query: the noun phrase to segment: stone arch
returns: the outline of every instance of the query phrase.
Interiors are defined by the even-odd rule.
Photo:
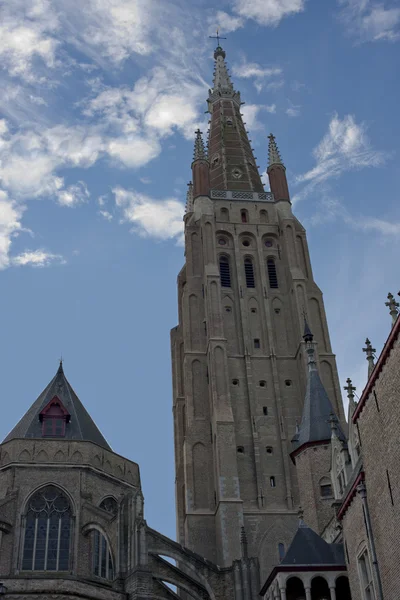
[[[151,552],[150,557],[150,567],[154,579],[166,582],[177,587],[188,594],[195,600],[210,600],[214,597],[209,594],[207,587],[198,581],[198,579],[186,574],[185,572],[174,566],[160,556]],[[164,553],[167,557],[169,555]]]
[[[65,461],[65,456],[63,451],[59,450],[55,453],[54,457],[54,461],[58,462],[62,462]]]
[[[321,309],[319,299],[312,297],[309,302],[310,310],[310,317],[312,330],[316,340],[319,344],[320,351],[326,351],[327,349],[326,339],[324,330]]]
[[[115,473],[118,478],[123,478],[123,470],[121,466],[119,465],[117,465],[115,469]]]
[[[256,239],[254,235],[252,233],[248,232],[242,232],[239,237],[239,247],[241,250],[245,250],[249,248],[254,249],[256,248]],[[242,243],[245,241],[248,240],[250,245],[246,246]]]
[[[336,390],[335,386],[333,370],[331,364],[326,360],[322,360],[320,364],[321,374],[321,378],[330,399],[334,407],[337,414],[338,414],[338,404],[336,394]]]
[[[305,598],[305,591],[304,584],[301,578],[290,574],[287,577],[286,582],[286,596],[287,600],[296,600],[304,595]]]
[[[70,492],[62,485],[58,483],[51,481],[46,482],[41,484],[29,492],[24,499],[22,503],[22,513],[25,515],[30,498],[42,489],[48,486],[52,486],[59,489],[68,499],[70,503],[73,517],[76,513],[76,507],[75,502]]]
[[[192,262],[192,266],[193,276],[197,276],[201,274],[201,241],[197,232],[193,232],[191,235],[191,244]]]
[[[8,453],[6,452],[5,451],[2,455],[1,465],[2,464],[6,464],[10,462],[10,457]]]
[[[264,209],[260,210],[260,222],[263,223],[268,223],[269,221],[268,211]]]
[[[22,462],[31,461],[31,456],[30,452],[26,449],[24,449],[20,454],[19,453],[18,460]]]
[[[288,350],[287,320],[285,316],[285,308],[284,304],[280,298],[274,297],[272,301],[272,319],[274,324],[274,328],[275,342],[278,354],[282,355],[286,355],[288,352]]]
[[[259,557],[260,568],[262,577],[267,577],[277,562],[277,553],[278,543],[283,543],[285,548],[289,548],[297,529],[298,524],[298,520],[294,515],[292,523],[292,529],[286,522],[273,522],[265,529],[263,534],[259,540],[257,556]]]
[[[219,307],[220,305],[220,295],[218,286],[217,281],[211,281],[209,285],[209,295],[211,310],[210,318],[211,322],[210,325],[210,330],[213,335],[221,335],[221,319]]]
[[[216,386],[217,398],[218,404],[221,406],[226,403],[227,399],[227,389],[226,380],[225,373],[226,375],[225,362],[225,354],[223,348],[220,346],[216,346],[214,350],[215,381]]]
[[[327,579],[323,576],[319,574],[314,574],[311,579],[311,596],[312,600],[318,600],[323,597],[330,598],[330,594],[329,585]]]
[[[297,266],[297,257],[295,249],[295,245],[293,228],[291,225],[287,225],[286,228],[286,235],[287,243],[288,247],[289,261],[292,266]]]
[[[194,445],[192,450],[193,454],[193,463],[194,467],[193,471],[194,489],[194,509],[209,508],[210,504],[209,499],[209,470],[208,466],[209,460],[209,454],[207,449],[203,443],[199,442]]]
[[[199,303],[197,295],[191,294],[189,297],[189,312],[190,334],[190,338],[192,349],[196,350],[200,349],[201,341],[201,329],[199,309]]]
[[[337,597],[341,600],[351,600],[351,594],[348,576],[341,574],[336,576],[335,582],[336,588],[336,593]]]
[[[83,462],[83,458],[82,454],[78,451],[75,451],[72,456],[71,459],[72,462],[77,463],[81,463]]]
[[[299,261],[299,265],[303,272],[306,278],[309,278],[308,266],[306,256],[303,237],[297,234],[296,239],[297,253]]]
[[[204,231],[203,242],[205,249],[205,255],[206,263],[214,263],[214,245],[213,232],[213,228],[211,223],[207,221],[204,226]]]
[[[36,461],[41,462],[49,462],[49,458],[47,452],[42,449],[43,450],[40,450],[36,457]]]
[[[112,472],[112,468],[111,464],[109,460],[105,460],[104,465],[104,469],[110,472]]]
[[[229,209],[225,207],[221,207],[220,212],[220,220],[224,222],[228,222],[229,220]]]
[[[128,470],[126,475],[126,479],[131,482],[135,481],[134,480],[133,476],[130,470]]]
[[[95,467],[101,468],[102,465],[100,457],[97,455],[96,454],[93,458],[93,463]]]
[[[193,415],[196,420],[198,418],[203,419],[206,415],[206,395],[204,392],[204,385],[206,376],[205,369],[205,365],[203,365],[199,359],[194,359],[191,366],[192,370],[192,387],[193,409]]]

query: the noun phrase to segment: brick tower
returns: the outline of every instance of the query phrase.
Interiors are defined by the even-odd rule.
[[[307,314],[314,336],[315,360],[330,402],[341,421],[343,414],[335,357],[332,353],[321,291],[313,280],[305,231],[292,212],[285,170],[273,135],[269,137],[269,177],[271,192],[265,192],[242,117],[240,92],[235,91],[226,66],[224,51],[219,45],[215,51],[214,83],[208,98],[210,128],[207,152],[200,130],[196,134],[193,164],[193,185],[189,186],[185,226],[185,264],[178,277],[179,324],[172,331],[173,394],[176,477],[177,535],[182,544],[222,566],[227,566],[240,556],[240,533],[242,525],[246,531],[249,556],[259,557],[263,575],[279,560],[279,554],[290,542],[296,529],[299,495],[295,467],[290,459],[291,443],[303,411],[307,374],[306,343],[303,339],[303,314]]]

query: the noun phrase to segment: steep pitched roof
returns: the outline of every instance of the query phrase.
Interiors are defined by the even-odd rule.
[[[331,439],[331,424],[332,418],[336,420],[336,429],[337,435],[341,440],[345,441],[345,437],[339,422],[335,416],[333,407],[318,373],[315,356],[315,351],[313,343],[313,337],[306,321],[304,338],[307,344],[308,364],[308,371],[306,392],[301,423],[299,428],[292,440],[294,453],[304,445],[316,442],[326,441]]]
[[[42,427],[39,416],[42,411],[55,395],[59,398],[70,416],[66,429],[64,439],[83,440],[93,442],[111,451],[111,449],[107,442],[75,393],[64,374],[62,363],[61,363],[55,376],[14,428],[7,436],[4,441],[5,442],[18,438],[42,438]]]
[[[341,566],[345,565],[345,560],[342,544],[329,544],[310,528],[302,521],[300,521],[299,527],[285,556],[279,565],[304,565],[308,566],[323,565],[337,565]]]

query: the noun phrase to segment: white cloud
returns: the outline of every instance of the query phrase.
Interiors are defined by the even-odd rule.
[[[244,62],[239,65],[233,65],[232,69],[234,75],[242,78],[249,78],[253,77],[261,79],[278,75],[282,74],[282,69],[276,67],[264,68],[256,63],[248,63]]]
[[[305,0],[235,0],[233,7],[235,12],[242,17],[256,20],[260,25],[275,26],[285,17],[298,13],[304,10]]]
[[[209,25],[209,34],[214,36],[218,28],[222,36],[228,33],[231,33],[244,26],[244,19],[240,17],[229,15],[228,13],[219,10],[216,14],[208,19]]]
[[[54,263],[59,264],[66,264],[65,259],[60,255],[54,254],[46,251],[42,249],[31,251],[26,251],[12,258],[12,263],[16,266],[23,266],[44,267],[49,266]]]
[[[42,65],[50,69],[54,67],[56,50],[58,43],[53,35],[58,28],[58,22],[49,0],[13,0],[13,2],[1,2],[0,7],[0,58],[3,68],[7,70],[12,77],[18,76],[29,82],[37,82],[38,77],[33,68],[36,61],[41,61]]]
[[[338,0],[340,5],[342,6],[341,19],[349,33],[356,36],[358,40],[362,42],[383,40],[390,41],[394,41],[400,37],[400,8],[386,8],[384,2],[377,2],[370,0]]]
[[[82,203],[86,202],[90,196],[90,194],[86,185],[83,181],[79,181],[79,182],[57,192],[57,200],[60,205],[68,207],[72,207]]]
[[[126,167],[137,168],[146,164],[160,153],[161,147],[159,143],[156,139],[148,139],[132,136],[127,136],[124,138],[117,138],[109,140],[107,147],[107,151],[110,157],[117,159],[120,162]]]
[[[259,130],[264,128],[264,125],[258,119],[259,113],[264,110],[273,115],[276,111],[276,104],[268,105],[246,104],[240,108],[243,115],[243,120],[246,124],[246,128],[250,130]]]
[[[22,230],[21,219],[25,207],[19,205],[14,201],[10,199],[5,191],[0,190],[0,269],[7,268],[10,264],[10,259],[9,254],[13,236],[15,236]]]
[[[152,237],[159,240],[175,239],[179,245],[183,243],[183,224],[184,204],[174,198],[170,198],[163,200],[156,200],[133,190],[127,190],[121,187],[117,187],[113,189],[116,205],[122,212],[124,222],[131,223],[134,227],[134,231],[145,237]]]
[[[286,111],[285,111],[288,116],[293,118],[299,116],[300,114],[300,106],[292,105],[292,106],[286,109]]]
[[[100,210],[99,212],[98,210],[98,214],[102,216],[105,220],[109,221],[113,220],[113,215],[108,211],[104,210]]]
[[[345,116],[342,120],[335,113],[330,122],[328,131],[313,152],[317,164],[305,173],[297,177],[297,183],[306,183],[305,187],[292,198],[294,202],[304,197],[316,187],[331,178],[337,177],[342,173],[349,170],[356,170],[368,167],[376,167],[382,165],[387,157],[384,152],[373,149],[368,138],[365,123],[357,124],[354,117],[350,115]]]

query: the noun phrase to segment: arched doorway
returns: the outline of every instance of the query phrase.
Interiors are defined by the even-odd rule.
[[[303,583],[298,577],[292,577],[287,580],[286,587],[286,596],[287,600],[305,600],[305,591]]]
[[[349,583],[348,578],[347,576],[341,576],[337,578],[336,583],[336,595],[338,599],[343,600],[351,600],[351,595]]]
[[[318,576],[313,579],[311,585],[311,600],[330,600],[331,597],[329,587],[327,581],[322,576]]]

